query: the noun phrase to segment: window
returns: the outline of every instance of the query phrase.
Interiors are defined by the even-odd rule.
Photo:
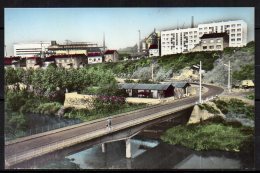
[[[206,28],[208,27],[204,27],[204,30],[208,29]]]
[[[197,31],[194,31],[194,34],[197,34]]]
[[[235,37],[235,34],[231,34],[231,37]]]
[[[241,30],[241,28],[237,29],[238,32],[242,31]]]
[[[217,39],[217,42],[220,43],[221,41],[221,39]]]
[[[235,41],[235,39],[231,39],[231,41]]]
[[[192,31],[190,31],[189,34],[192,34]]]
[[[204,32],[204,34],[207,34],[207,32]]]
[[[237,25],[233,24],[232,23],[231,27],[235,27]]]
[[[217,49],[221,49],[221,45],[217,45],[216,47]]]
[[[214,40],[210,40],[210,43],[214,43]]]
[[[214,46],[209,46],[209,49],[214,49]]]
[[[235,29],[232,29],[231,32],[235,32]]]
[[[197,35],[194,35],[194,38],[197,38]]]
[[[241,41],[241,38],[237,38],[237,41]]]
[[[203,28],[199,28],[200,32],[202,29]]]
[[[241,24],[237,24],[238,27],[242,25]]]
[[[237,36],[241,36],[241,33],[238,33]]]
[[[199,35],[202,35],[202,32],[199,32]]]
[[[203,50],[207,49],[207,46],[203,46]]]

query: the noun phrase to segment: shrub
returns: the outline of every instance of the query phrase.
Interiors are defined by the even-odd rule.
[[[54,114],[60,109],[62,105],[60,103],[56,102],[52,102],[50,103],[42,103],[36,108],[36,112],[40,113],[41,114]]]

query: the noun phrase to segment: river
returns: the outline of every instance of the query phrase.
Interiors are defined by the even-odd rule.
[[[253,168],[254,162],[253,153],[239,153],[219,151],[195,151],[182,146],[168,144],[160,140],[159,136],[167,129],[176,125],[179,122],[163,122],[146,129],[131,139],[131,147],[132,159],[125,159],[125,141],[120,141],[107,143],[106,152],[103,153],[100,145],[93,146],[89,148],[84,147],[84,143],[81,144],[68,152],[64,151],[65,152],[57,152],[51,155],[45,156],[26,163],[21,164],[17,167],[22,168],[47,169],[240,169],[249,170]]]

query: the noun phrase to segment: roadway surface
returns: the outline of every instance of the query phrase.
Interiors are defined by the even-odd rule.
[[[106,128],[107,120],[103,120],[97,122],[78,127],[66,130],[51,134],[19,142],[13,144],[9,144],[5,146],[5,159],[12,157],[14,154],[19,155],[19,153],[25,152],[34,149],[51,144],[57,142],[78,136],[98,130]],[[116,117],[112,117],[112,127],[131,120],[155,114],[156,113],[181,106],[188,104],[194,103],[198,100],[198,96],[189,98],[183,99],[178,100],[173,103],[170,103],[150,108],[151,109],[141,110],[136,112],[125,114],[127,115]],[[208,85],[202,85],[210,89],[201,96],[204,100],[205,98],[221,94],[224,90],[219,87]]]

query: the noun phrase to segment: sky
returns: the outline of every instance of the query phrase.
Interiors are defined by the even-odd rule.
[[[248,23],[248,42],[254,40],[254,7],[227,7],[221,8],[217,7],[209,8],[204,7],[202,8],[173,8],[167,7],[169,8],[5,8],[4,24],[5,34],[5,43],[8,56],[13,56],[13,44],[20,42],[43,41],[49,41],[56,40],[58,44],[63,43],[67,40],[82,42],[93,42],[102,45],[103,39],[103,33],[105,33],[105,41],[108,49],[116,49],[128,47],[137,44],[139,37],[138,29],[141,31],[141,39],[149,35],[154,29],[159,30],[171,27],[190,27],[191,23],[191,16],[194,16],[194,23],[196,27],[199,23],[204,23],[216,21],[235,20],[241,19]]]

